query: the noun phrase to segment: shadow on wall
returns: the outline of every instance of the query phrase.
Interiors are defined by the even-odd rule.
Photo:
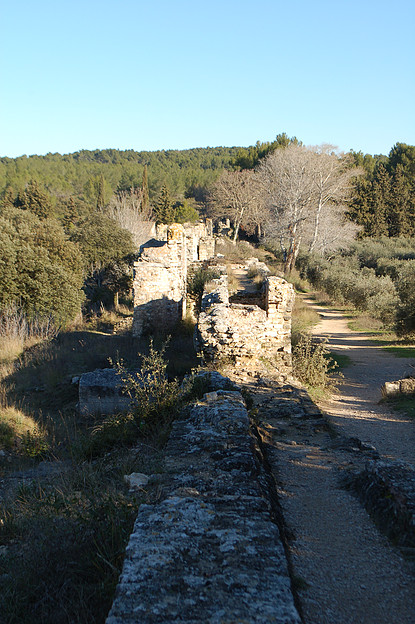
[[[133,332],[133,337],[139,337],[156,332],[165,333],[173,330],[176,326],[183,316],[183,307],[185,303],[184,297],[176,301],[164,295],[140,305],[136,305],[134,309]]]

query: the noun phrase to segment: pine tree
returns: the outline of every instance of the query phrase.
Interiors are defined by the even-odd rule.
[[[46,192],[42,191],[37,181],[33,179],[28,185],[24,192],[19,194],[15,202],[16,206],[22,209],[30,211],[35,214],[41,219],[45,219],[51,216],[52,210],[52,206],[51,197]]]
[[[15,194],[12,188],[9,185],[6,190],[3,198],[0,204],[0,212],[1,214],[2,209],[5,209],[14,207],[15,203]]]
[[[391,196],[389,220],[389,236],[413,236],[415,225],[412,216],[414,214],[413,195],[411,198],[411,190],[409,182],[404,173],[402,165],[398,164],[392,181],[391,190]]]
[[[378,168],[375,179],[372,186],[371,209],[371,216],[369,234],[370,236],[379,237],[383,235],[388,235],[389,231],[389,227],[388,218],[390,214],[391,184],[391,179],[383,164],[380,164]]]
[[[80,214],[77,206],[73,197],[71,196],[68,201],[68,205],[63,218],[63,223],[65,230],[69,230],[76,225],[80,218]]]

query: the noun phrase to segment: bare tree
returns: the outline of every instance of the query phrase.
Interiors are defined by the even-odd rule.
[[[233,172],[225,171],[212,187],[210,195],[210,201],[212,214],[219,217],[228,217],[233,223],[234,227],[233,242],[236,242],[240,227],[253,222],[257,225],[258,215],[258,207],[263,205],[262,199],[262,188],[258,183],[258,179],[256,173],[251,170],[242,170]]]
[[[124,229],[128,230],[132,235],[134,243],[137,247],[146,242],[151,236],[154,225],[154,220],[150,206],[143,201],[143,193],[141,189],[132,188],[127,191],[120,191],[113,196],[107,209],[108,215],[117,222]]]
[[[312,161],[314,190],[315,194],[315,205],[312,218],[313,222],[312,233],[308,249],[310,253],[315,250],[322,225],[322,213],[326,212],[325,227],[327,228],[331,215],[336,215],[339,228],[341,230],[341,225],[347,225],[343,215],[347,208],[347,201],[349,200],[352,188],[351,181],[362,171],[352,167],[352,160],[350,155],[336,154],[336,148],[331,145],[323,145],[315,148],[309,148]]]
[[[347,227],[344,215],[351,190],[351,179],[361,172],[352,168],[349,159],[342,154],[336,154],[334,146],[308,147],[300,145],[290,145],[284,149],[277,150],[261,162],[258,168],[258,174],[264,190],[265,201],[274,216],[268,233],[270,237],[278,240],[284,255],[284,270],[288,275],[293,268],[301,245],[306,245],[310,252],[328,246],[327,236],[328,232],[323,232],[323,227],[333,232],[332,225],[336,219],[338,232],[350,237],[351,229]],[[323,245],[322,240],[327,240]]]
[[[258,168],[258,174],[262,184],[266,204],[273,215],[273,224],[270,232],[271,236],[278,239],[284,255],[284,271],[289,274],[295,263],[302,240],[305,220],[309,217],[313,204],[313,183],[311,163],[307,149],[298,145],[291,145],[284,149],[276,150],[261,162]]]

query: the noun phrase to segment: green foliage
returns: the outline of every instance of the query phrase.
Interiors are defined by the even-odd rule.
[[[415,334],[415,261],[404,264],[399,271],[396,282],[397,291],[400,299],[397,312],[397,331],[398,335],[403,336],[411,334]]]
[[[151,339],[148,354],[139,354],[141,358],[140,370],[136,372],[131,372],[127,370],[122,361],[115,363],[116,370],[125,384],[125,394],[130,397],[132,406],[130,411],[135,425],[139,433],[146,433],[150,431],[163,429],[171,423],[176,414],[180,399],[178,380],[169,380],[167,373],[168,363],[164,357],[167,346],[167,341],[158,351],[154,346]]]
[[[390,238],[384,237],[379,239],[366,239],[355,243],[347,250],[343,250],[329,260],[315,256],[300,256],[298,263],[301,276],[311,282],[315,288],[323,290],[334,300],[340,303],[352,303],[356,309],[366,313],[382,322],[384,326],[395,326],[399,335],[407,335],[415,331],[415,238]]]
[[[109,201],[113,193],[113,190],[111,185],[104,177],[102,173],[99,175],[91,176],[85,183],[83,187],[83,197],[91,208],[95,208],[99,211],[102,211]]]
[[[377,237],[385,235],[392,237],[399,236],[415,236],[415,146],[397,143],[390,152],[388,158],[380,157],[370,158],[361,154],[353,154],[356,163],[363,165],[366,171],[366,176],[356,180],[354,198],[351,204],[349,213],[351,218],[363,227],[362,236]]]
[[[282,149],[292,144],[301,145],[301,141],[294,137],[289,138],[285,132],[277,135],[275,141],[271,142],[263,142],[257,141],[256,145],[245,148],[239,148],[237,152],[236,157],[232,160],[231,164],[233,168],[238,170],[249,169],[254,169],[263,158],[277,149]]]
[[[21,441],[22,450],[24,455],[33,458],[41,458],[48,454],[50,450],[50,446],[48,442],[45,438],[44,432],[38,427],[35,427],[32,432],[29,430],[23,434]]]
[[[10,507],[0,507],[0,542],[7,545],[0,558],[0,609],[2,622],[29,624],[35,621],[50,624],[58,622],[77,622],[81,624],[104,622],[109,610],[124,557],[125,548],[137,513],[138,501],[125,493],[122,482],[113,469],[84,464],[78,468],[55,476],[54,483],[32,483],[20,487]],[[21,557],[21,549],[26,553]]]
[[[82,283],[82,266],[79,252],[74,244],[67,240],[63,230],[57,221],[38,217],[34,213],[15,208],[9,208],[0,217],[0,307],[4,308],[16,301],[29,317],[53,317],[56,325],[64,325],[73,320],[79,312],[83,296],[81,289]]]
[[[149,202],[149,198],[148,175],[148,170],[147,165],[144,165],[141,189],[142,187],[142,210],[145,215],[148,212],[150,204]]]
[[[176,207],[174,219],[176,223],[195,223],[199,221],[200,217],[199,213],[195,207],[195,206],[191,204],[189,200],[185,199],[183,202],[179,203]]]
[[[187,291],[189,296],[193,298],[196,303],[197,309],[200,310],[201,302],[205,286],[209,282],[214,279],[217,279],[220,275],[216,269],[212,267],[200,267],[194,273],[189,273],[187,283]]]
[[[327,344],[327,340],[319,341],[315,340],[308,334],[301,334],[296,345],[294,345],[292,354],[293,360],[293,374],[304,384],[311,388],[326,391],[333,390],[337,383],[333,377],[333,373],[337,366],[330,356]]]
[[[57,198],[73,196],[77,200],[84,198],[91,208],[95,208],[97,204],[99,180],[102,173],[105,181],[105,204],[109,201],[111,195],[114,190],[127,190],[133,186],[137,188],[145,183],[144,170],[147,166],[147,188],[150,202],[158,196],[162,184],[167,184],[175,198],[194,197],[199,201],[206,194],[206,190],[216,179],[225,168],[229,168],[231,159],[235,156],[238,148],[214,147],[216,148],[197,148],[189,150],[176,150],[149,152],[136,152],[132,150],[84,150],[71,154],[49,154],[42,156],[19,157],[15,159],[0,158],[0,196],[4,196],[7,187],[11,187],[21,193],[30,180],[35,179],[42,185],[49,189]]]
[[[161,190],[154,207],[154,212],[156,219],[156,223],[172,224],[175,220],[175,215],[176,211],[173,205],[173,202],[168,187],[164,184],[161,189]]]
[[[50,195],[42,190],[36,180],[31,180],[24,191],[18,194],[15,205],[21,209],[30,211],[41,219],[45,219],[51,216],[52,210],[52,203]]]

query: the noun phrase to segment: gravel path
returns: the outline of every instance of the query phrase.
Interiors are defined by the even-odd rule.
[[[318,417],[304,416],[289,396],[282,408],[281,391],[271,388],[254,391],[254,399],[268,436],[268,453],[270,465],[280,489],[279,496],[284,519],[288,529],[290,553],[305,624],[415,624],[415,589],[414,568],[378,529],[357,498],[339,486],[339,476],[350,470],[360,470],[371,457],[371,451],[339,446]],[[408,360],[398,358],[373,345],[368,336],[349,331],[343,315],[333,310],[319,308],[321,323],[313,330],[316,336],[330,336],[330,349],[345,352],[354,362],[343,370],[345,379],[339,396],[322,407],[328,419],[341,435],[339,439],[355,437],[376,447],[382,457],[412,463],[415,440],[415,423],[377,403],[381,397],[380,388],[384,381],[398,379],[411,370]]]
[[[385,381],[397,380],[414,371],[409,364],[415,364],[415,360],[399,358],[387,352],[370,340],[366,334],[352,331],[348,328],[347,321],[340,312],[318,306],[307,301],[311,305],[319,312],[322,321],[312,330],[315,336],[328,337],[331,351],[347,354],[352,360],[352,364],[343,370],[344,380],[338,396],[323,406],[332,421],[346,436],[352,436],[374,445],[382,457],[390,459],[399,459],[414,464],[415,436],[415,424],[412,419],[391,411],[385,405],[379,404],[381,397],[381,387]]]

